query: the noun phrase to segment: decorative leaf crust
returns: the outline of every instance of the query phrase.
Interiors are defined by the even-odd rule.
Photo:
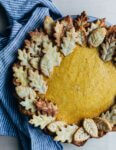
[[[101,19],[95,20],[95,21],[90,23],[87,29],[87,35],[88,35],[94,30],[98,28],[102,28],[105,27],[106,29],[106,22],[104,17],[103,19]]]
[[[36,115],[33,115],[32,119],[30,119],[29,123],[35,126],[36,127],[41,127],[39,128],[44,129],[49,123],[54,121],[56,119],[54,117],[40,114]]]
[[[34,69],[38,69],[39,67],[39,65],[40,57],[35,57],[30,60],[30,64]]]
[[[43,78],[43,76],[39,74],[37,70],[35,71],[34,71],[30,69],[28,72],[29,77],[28,77],[30,81],[30,87],[34,88],[35,90],[36,91],[37,91],[41,94],[45,94],[47,90],[48,87],[47,87],[46,83]]]
[[[84,27],[85,28],[89,26],[88,18],[86,13],[87,12],[83,11],[80,16],[78,16],[75,20],[75,28],[77,29],[81,27]]]
[[[106,132],[110,132],[112,129],[111,125],[107,120],[100,117],[96,117],[95,119],[94,117],[94,120],[97,126],[98,130]]]
[[[61,24],[58,20],[55,25],[54,29],[55,33],[54,31],[55,42],[59,48],[59,45],[60,47],[62,39],[63,35],[63,31],[64,33],[63,28],[63,24]]]
[[[78,126],[74,125],[69,125],[65,123],[60,121],[55,121],[57,122],[54,122],[48,125],[48,130],[52,132],[55,132],[56,134],[55,138],[53,138],[57,141],[66,142],[71,143],[73,139],[73,135],[78,128]]]
[[[105,61],[109,61],[113,60],[115,54],[116,48],[116,39],[112,36],[110,36],[105,42],[101,44],[101,49],[102,47],[101,54],[101,58]],[[115,59],[114,60],[115,62]]]
[[[38,111],[42,113],[43,114],[47,114],[49,116],[55,116],[57,114],[58,110],[57,106],[51,102],[50,102],[47,100],[39,98],[35,103],[35,105]]]
[[[71,30],[66,32],[66,37],[63,37],[63,43],[61,45],[61,51],[64,55],[65,56],[66,56],[73,52],[74,49],[76,45],[77,37],[77,33],[75,32],[75,28],[73,27],[74,28],[70,29]]]
[[[46,16],[44,20],[44,29],[48,35],[51,35],[53,31],[53,27],[55,23],[53,19],[49,16]]]
[[[102,113],[101,117],[104,119],[105,119],[109,122],[111,122],[109,123],[113,126],[112,127],[116,125],[116,104],[110,109],[112,110],[105,112],[107,113]]]
[[[88,38],[88,42],[91,47],[96,47],[101,46],[99,45],[103,43],[101,42],[103,42],[107,32],[105,28],[98,28],[94,30],[93,30],[89,36]]]
[[[95,138],[98,137],[98,130],[97,126],[94,121],[93,119],[84,119],[83,124],[83,126],[85,130],[90,136]]]
[[[16,88],[16,92],[18,96],[22,99],[28,98],[34,100],[35,100],[36,96],[36,92],[30,87],[18,86]]]
[[[44,49],[44,53],[45,53],[41,60],[40,66],[41,70],[44,75],[49,77],[51,73],[52,71],[53,73],[53,69],[55,66],[59,66],[61,62],[61,59],[60,54],[61,53],[57,52],[57,47],[53,47],[52,44],[49,44],[47,48]]]
[[[20,105],[24,107],[26,111],[27,109],[27,111],[30,110],[33,114],[36,110],[36,109],[34,105],[34,102],[35,100],[29,98],[25,98],[25,100],[20,102]]]
[[[112,26],[108,28],[107,34],[105,38],[105,40],[101,45],[101,58],[105,61],[113,61],[115,64],[116,60],[116,26]]]
[[[90,137],[90,135],[85,131],[83,127],[81,127],[78,129],[77,130],[74,135],[73,143],[78,146],[82,146]]]
[[[86,40],[87,36],[86,38],[86,33],[84,29],[82,28],[81,28],[76,31],[77,35],[76,39],[76,43],[80,45],[81,46],[85,45],[86,44]]]
[[[14,64],[13,69],[14,74],[13,75],[15,79],[14,78],[14,83],[17,87],[18,85],[27,86],[28,84],[27,73],[27,69],[24,68],[24,67],[17,64]]]
[[[18,59],[20,60],[20,64],[23,66],[30,67],[29,60],[30,62],[31,55],[30,57],[30,52],[27,52],[26,49],[20,50],[19,48],[18,53]]]

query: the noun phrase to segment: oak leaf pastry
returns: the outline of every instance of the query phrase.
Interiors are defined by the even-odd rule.
[[[29,123],[44,130],[47,133],[53,136],[56,141],[71,143],[81,147],[89,139],[94,138],[98,138],[105,135],[107,133],[116,130],[116,100],[115,102],[116,94],[116,25],[110,26],[106,25],[105,19],[99,19],[91,22],[85,11],[78,16],[76,17],[67,16],[61,19],[55,21],[50,17],[46,16],[42,27],[35,30],[29,33],[30,37],[25,40],[23,48],[18,50],[17,60],[13,66],[13,82],[15,89],[15,94],[18,101],[20,111],[29,117]]]
[[[38,126],[42,129],[43,129],[51,122],[55,120],[55,118],[51,116],[43,115],[38,113],[38,115],[33,115],[33,117],[34,118],[30,119],[29,123],[32,124],[36,127],[38,127]]]
[[[85,131],[83,127],[81,127],[78,129],[77,130],[74,135],[74,138],[73,141],[74,139],[73,143],[78,146],[82,146],[90,137],[90,135]]]
[[[110,123],[109,124],[109,120],[108,122],[107,120],[100,117],[96,117],[95,119],[94,117],[94,120],[97,126],[98,130],[98,134],[100,137],[111,131],[112,131],[112,127]]]
[[[78,128],[78,126],[76,125],[69,125],[64,122],[58,121],[56,122],[54,122],[48,125],[48,127],[49,131],[54,132],[56,133],[55,140],[58,141],[71,143],[73,139],[73,135]]]
[[[51,102],[48,101],[44,99],[44,100],[40,98],[35,102],[35,106],[37,107],[37,110],[43,114],[47,114],[49,116],[55,116],[57,114],[58,110],[57,106]]]
[[[55,23],[53,19],[51,17],[47,16],[46,15],[44,22],[44,28],[47,34],[50,35],[52,34],[53,27]]]
[[[92,137],[97,138],[98,136],[98,129],[96,124],[93,119],[84,119],[83,124],[83,126],[86,132]]]

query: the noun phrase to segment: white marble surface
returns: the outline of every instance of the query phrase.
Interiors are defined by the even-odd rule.
[[[87,11],[88,15],[102,18],[103,17],[107,18],[107,21],[113,24],[116,24],[116,0],[53,0],[53,1],[56,5],[61,11],[63,14],[64,15],[73,15],[80,14],[83,10]],[[116,150],[116,133],[109,133],[109,134],[100,139],[94,139],[90,140],[82,147],[77,147],[70,144],[63,144],[64,148],[64,150]]]
[[[53,1],[56,5],[61,11],[64,15],[71,14],[69,15],[74,15],[78,14],[84,10],[87,11],[88,15],[98,17],[104,17],[102,18],[106,17],[107,19],[107,21],[112,22],[110,23],[116,24],[116,0],[53,0]]]

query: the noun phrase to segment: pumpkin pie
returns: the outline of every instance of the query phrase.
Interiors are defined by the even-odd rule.
[[[55,21],[50,17],[46,15],[42,28],[29,33],[30,38],[25,40],[23,48],[18,50],[18,60],[13,66],[13,83],[15,87],[16,97],[17,97],[21,112],[29,116],[29,123],[35,126],[50,132],[54,134],[54,140],[64,142],[72,143],[78,146],[82,146],[88,139],[100,137],[111,131],[115,130],[116,124],[116,104],[115,100],[116,92],[116,25],[110,26],[106,25],[105,19],[100,19],[90,22],[85,11],[75,18],[68,16],[62,19]]]

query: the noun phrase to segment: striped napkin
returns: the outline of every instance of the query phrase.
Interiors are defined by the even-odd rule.
[[[12,75],[12,65],[16,58],[17,54],[17,49],[20,48],[21,44],[22,44],[24,39],[28,32],[33,30],[38,27],[42,25],[43,20],[45,16],[49,15],[56,19],[60,17],[61,17],[61,15],[59,11],[50,0],[0,0],[0,3],[4,8],[8,17],[9,25],[4,35],[0,35],[0,135],[13,136],[17,137],[19,141],[20,148],[18,149],[25,150],[63,150],[62,146],[58,142],[54,142],[52,138],[49,136],[44,134],[39,128],[35,128],[28,124],[28,118],[18,112],[18,108],[15,97],[13,96]]]

